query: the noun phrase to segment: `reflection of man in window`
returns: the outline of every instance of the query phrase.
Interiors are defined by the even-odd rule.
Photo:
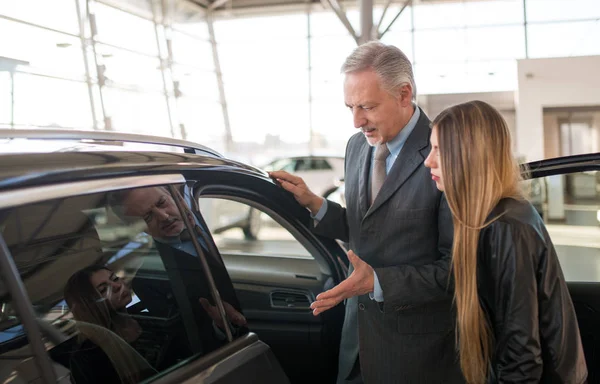
[[[169,279],[168,283],[156,276],[141,280],[139,274],[133,280],[133,289],[152,315],[166,316],[169,310],[166,301],[175,302],[185,321],[187,312],[191,312],[199,332],[197,338],[201,339],[204,353],[214,349],[225,336],[214,325],[223,330],[225,326],[212,299],[211,292],[191,237],[173,197],[165,187],[148,187],[122,191],[112,194],[109,200],[113,210],[118,216],[127,221],[142,218],[147,226],[147,232],[153,237]],[[195,227],[193,231],[200,245],[224,304],[230,327],[234,334],[238,331],[237,327],[246,325],[246,321],[241,312],[240,307],[227,271],[219,256],[209,251],[201,234],[200,222],[185,203],[181,195],[176,194],[184,206],[189,220]],[[182,301],[182,296],[188,299]]]

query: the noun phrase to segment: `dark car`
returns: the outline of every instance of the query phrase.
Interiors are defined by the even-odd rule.
[[[292,196],[272,182],[264,171],[224,158],[210,149],[182,141],[120,134],[95,132],[14,130],[0,132],[2,138],[62,139],[83,142],[66,151],[0,155],[0,263],[2,278],[0,289],[0,382],[27,383],[39,379],[44,383],[66,382],[82,368],[89,378],[106,372],[95,372],[95,365],[74,365],[82,351],[78,334],[91,327],[84,321],[76,319],[64,299],[65,282],[76,272],[91,265],[107,265],[114,273],[114,278],[127,286],[126,315],[140,325],[139,337],[129,345],[113,332],[103,332],[97,344],[109,343],[122,346],[130,360],[141,362],[152,368],[135,377],[150,383],[334,383],[344,311],[343,304],[314,317],[309,307],[315,296],[339,283],[345,275],[348,261],[344,251],[336,241],[315,236],[309,229],[313,222],[307,210],[298,205]],[[564,245],[561,239],[557,245],[576,308],[592,382],[599,379],[600,261],[593,246]],[[172,198],[181,214],[188,208],[193,215],[184,220],[186,228],[199,234],[191,250],[195,257],[182,257],[181,249],[166,243],[158,236],[152,236],[148,217],[132,220],[115,208],[114,197],[125,191],[141,191],[159,187],[161,194]],[[256,209],[263,217],[264,225],[256,239],[248,240],[239,229],[212,231],[223,198],[245,209]],[[600,167],[600,154],[533,164],[533,177],[595,171]],[[163,150],[126,149],[121,142],[163,145]],[[203,307],[198,305],[199,296],[210,301],[212,321],[202,323]],[[248,323],[231,327],[230,307],[242,314]],[[145,207],[149,214],[166,203],[163,198]]]

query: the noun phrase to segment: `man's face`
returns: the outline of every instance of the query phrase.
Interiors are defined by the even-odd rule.
[[[132,217],[142,217],[148,226],[148,232],[151,236],[161,238],[178,236],[183,230],[185,226],[174,200],[166,189],[159,187],[148,187],[134,190],[128,194],[123,203],[125,215]]]
[[[409,85],[404,85],[397,90],[397,96],[391,94],[381,87],[379,76],[372,69],[345,74],[344,91],[345,104],[353,112],[354,126],[361,129],[368,142],[372,146],[385,143],[393,139],[408,122],[414,112],[412,105],[412,90]]]

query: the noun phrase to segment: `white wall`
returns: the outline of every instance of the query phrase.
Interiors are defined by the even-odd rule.
[[[600,106],[600,56],[518,60],[518,90],[516,94],[517,153],[530,161],[545,158],[544,143],[543,108],[560,107],[591,106]]]

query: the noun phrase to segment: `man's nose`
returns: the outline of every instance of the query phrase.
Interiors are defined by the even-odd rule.
[[[355,108],[353,112],[353,116],[354,124],[355,128],[360,128],[366,125],[367,121],[363,114],[362,110],[358,108]]]
[[[165,210],[159,209],[158,209],[155,214],[162,220],[165,220],[169,218],[171,216]]]

